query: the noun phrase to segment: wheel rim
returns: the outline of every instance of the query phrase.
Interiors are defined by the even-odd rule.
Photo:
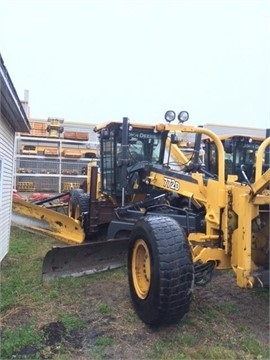
[[[134,287],[137,294],[139,298],[144,299],[146,298],[149,292],[151,281],[151,263],[149,251],[147,245],[144,240],[139,239],[141,240],[137,240],[134,246],[132,256],[132,275]]]
[[[68,216],[71,217],[72,217],[72,204],[71,199],[69,199],[68,204]]]

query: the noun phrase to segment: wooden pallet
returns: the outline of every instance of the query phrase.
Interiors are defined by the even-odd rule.
[[[78,189],[80,188],[80,183],[67,182],[63,182],[62,185],[62,192],[71,191],[69,190]]]
[[[20,153],[24,155],[37,155],[37,148],[36,146],[28,145],[22,145],[20,149]]]
[[[77,149],[66,149],[62,151],[62,156],[64,157],[79,158],[81,157],[81,150]]]
[[[17,190],[20,191],[30,192],[35,191],[36,187],[35,183],[33,182],[18,182],[17,185]]]
[[[87,141],[88,141],[89,137],[89,134],[86,132],[75,132],[65,131],[64,134],[64,139],[74,140]]]
[[[43,152],[44,155],[47,156],[58,156],[58,149],[56,148],[45,148]]]

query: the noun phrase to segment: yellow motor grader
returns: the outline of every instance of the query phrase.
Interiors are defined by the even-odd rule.
[[[189,309],[194,285],[206,285],[210,280],[214,269],[234,269],[238,287],[269,286],[269,251],[270,181],[269,154],[270,136],[260,139],[244,136],[219,137],[207,128],[185,125],[189,113],[181,112],[178,116],[178,123],[174,124],[176,116],[172,110],[165,113],[166,124],[146,125],[131,123],[127,117],[121,122],[111,122],[96,126],[95,130],[100,139],[100,153],[99,166],[89,164],[87,181],[81,185],[81,189],[71,191],[68,208],[68,216],[60,214],[46,208],[19,200],[14,200],[13,213],[33,220],[29,227],[50,234],[74,245],[53,248],[45,257],[43,270],[44,276],[81,275],[109,269],[127,262],[130,293],[136,312],[145,323],[152,325],[179,321]],[[194,137],[193,153],[187,155],[178,145],[180,134],[189,134]],[[171,163],[173,154],[174,165],[177,160],[177,169]]]

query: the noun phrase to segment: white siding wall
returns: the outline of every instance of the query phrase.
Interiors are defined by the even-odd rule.
[[[0,158],[2,159],[1,180],[0,191],[1,189],[0,198],[0,262],[8,252],[9,245],[10,231],[11,222],[12,200],[13,176],[14,143],[14,139],[15,135],[14,130],[10,128],[6,120],[0,116]]]

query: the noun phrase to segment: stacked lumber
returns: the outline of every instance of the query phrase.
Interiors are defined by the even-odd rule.
[[[89,134],[86,132],[75,132],[65,131],[64,134],[64,139],[72,140],[87,141],[88,141],[89,137]]]
[[[62,151],[62,155],[63,157],[80,158],[81,156],[81,150],[77,149],[76,149],[68,148],[70,149],[65,149]]]
[[[30,122],[31,130],[30,128],[30,133],[19,133],[23,136],[29,136],[42,137],[46,137],[47,135],[46,129],[47,125],[45,123],[37,122]]]
[[[49,148],[45,148],[43,154],[46,156],[58,156],[58,148],[48,147]]]

